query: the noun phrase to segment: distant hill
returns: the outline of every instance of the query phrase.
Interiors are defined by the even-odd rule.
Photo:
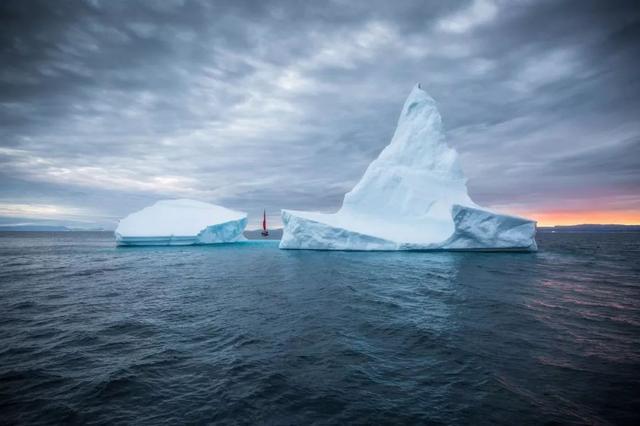
[[[283,231],[282,228],[270,229],[268,238],[261,235],[262,230],[248,230],[244,231],[244,235],[247,239],[256,240],[266,239],[267,240],[281,240]]]
[[[559,226],[547,227],[539,227],[537,228],[539,232],[605,232],[640,232],[640,225],[628,225],[606,224],[582,224],[580,225]]]
[[[49,225],[0,225],[0,232],[67,232],[72,230],[67,227],[63,226]]]

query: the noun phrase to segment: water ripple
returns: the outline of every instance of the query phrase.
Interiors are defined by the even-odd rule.
[[[217,247],[116,249],[108,233],[0,234],[0,422],[27,424],[63,423],[126,424],[220,423],[225,424],[338,424],[349,423],[466,424],[639,424],[640,378],[640,244],[637,234],[541,234],[539,253],[346,253],[278,251],[276,244],[233,244]]]

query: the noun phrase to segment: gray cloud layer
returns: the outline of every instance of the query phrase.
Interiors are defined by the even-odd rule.
[[[637,76],[640,59],[640,10],[634,1],[407,1],[399,2],[161,1],[1,1],[0,5],[0,216],[65,219],[110,224],[117,218],[162,197],[192,197],[250,211],[255,222],[263,207],[275,216],[280,208],[337,210],[343,196],[390,139],[404,98],[418,80],[440,104],[450,142],[460,153],[473,197],[478,203],[517,212],[560,208],[640,210],[640,87]]]

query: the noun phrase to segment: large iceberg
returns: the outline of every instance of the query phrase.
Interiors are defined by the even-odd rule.
[[[440,116],[435,102],[418,84],[413,89],[405,103],[399,118],[395,133],[390,143],[368,167],[361,179],[345,197],[341,209],[333,214],[287,210],[282,210],[284,230],[280,248],[287,249],[350,250],[460,250],[535,251],[537,247],[535,239],[536,223],[528,219],[494,213],[478,206],[469,197],[465,178],[458,160],[457,152],[446,144]]]
[[[163,200],[141,210],[131,214],[120,221],[115,232],[117,244],[125,246],[138,245],[183,245],[224,243],[244,240],[243,232],[247,222],[247,214],[204,202],[186,199]]]

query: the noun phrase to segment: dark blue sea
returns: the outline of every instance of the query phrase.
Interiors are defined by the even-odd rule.
[[[588,424],[593,425],[640,424],[640,233],[538,234],[539,253],[391,253],[278,251],[277,241],[194,247],[116,248],[111,233],[0,233],[0,424],[350,424]]]

